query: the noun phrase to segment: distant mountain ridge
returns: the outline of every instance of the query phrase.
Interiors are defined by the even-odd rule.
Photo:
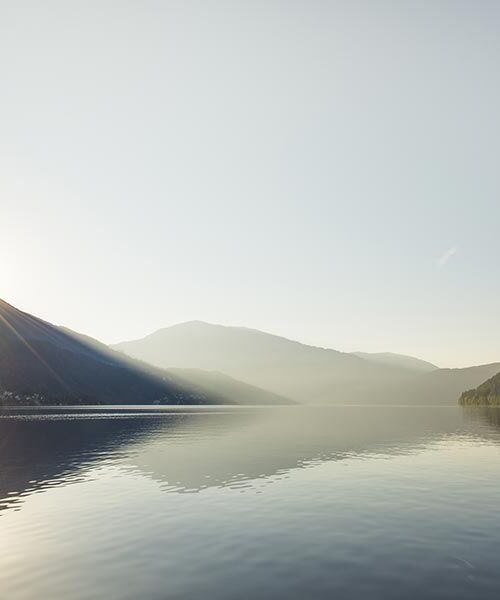
[[[159,330],[143,339],[115,344],[113,348],[160,367],[194,368],[219,371],[237,379],[292,399],[298,402],[313,403],[349,403],[454,404],[463,390],[476,386],[499,370],[500,363],[460,369],[440,369],[431,363],[412,357],[388,353],[343,353],[335,350],[310,346],[278,336],[251,329],[210,324],[199,321],[190,321]]]
[[[411,356],[388,352],[375,353],[361,352],[353,352],[352,354],[370,361],[411,370],[415,372],[430,372],[439,368],[435,365],[427,361]]]
[[[275,335],[248,328],[215,325],[197,321],[191,321],[157,331],[141,340],[113,345],[115,349],[161,368],[192,368],[218,371],[244,382],[300,402],[323,402],[327,394],[340,394],[347,403],[360,395],[355,387],[363,388],[367,393],[371,384],[392,382],[411,377],[407,369],[373,363],[355,355],[334,350],[310,346]]]
[[[232,399],[227,394],[228,383],[220,376],[220,395],[212,377],[208,377],[202,373],[196,375],[196,382],[191,383],[185,374],[173,374],[123,355],[91,338],[51,324],[19,310],[0,299],[0,404],[35,403],[58,403],[76,404],[86,403],[121,404],[195,404],[238,403],[238,381],[231,381]],[[285,399],[275,397],[262,390],[254,390],[253,403],[266,402],[286,403]],[[248,386],[242,385],[241,395],[248,399],[251,395]],[[209,383],[206,389],[203,384],[204,378]]]

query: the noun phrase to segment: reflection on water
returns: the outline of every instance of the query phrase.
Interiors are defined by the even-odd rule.
[[[0,416],[0,570],[0,597],[17,598],[207,598],[345,598],[496,598],[500,590],[500,578],[496,568],[500,531],[495,515],[500,501],[500,410],[492,408],[332,407],[137,409],[120,410],[22,411]]]

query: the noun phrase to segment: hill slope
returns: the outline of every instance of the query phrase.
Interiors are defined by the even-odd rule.
[[[421,373],[430,372],[438,369],[437,366],[429,362],[410,356],[387,352],[383,353],[354,352],[353,354],[369,361],[410,370],[416,373]]]
[[[381,403],[420,404],[456,404],[459,397],[463,390],[475,387],[500,370],[500,363],[489,364],[457,369],[440,369],[427,373],[421,374],[403,385],[396,384],[381,392],[379,399]]]
[[[7,399],[5,392],[11,392],[10,401],[29,401],[28,397],[37,395],[40,402],[95,403],[189,403],[210,402],[209,396],[202,397],[181,386],[147,370],[141,364],[125,360],[118,353],[99,349],[99,344],[85,343],[85,339],[18,310],[0,299],[0,388]]]
[[[492,377],[474,389],[469,390],[461,394],[459,401],[461,405],[493,405],[495,406],[500,405],[500,366],[498,372]]]
[[[235,403],[245,405],[281,405],[294,404],[294,402],[284,397],[255,386],[244,383],[217,371],[207,371],[199,369],[187,369],[171,368],[167,370],[174,379],[185,385],[189,385],[190,389],[200,389],[201,392],[209,392],[217,397],[220,403]]]

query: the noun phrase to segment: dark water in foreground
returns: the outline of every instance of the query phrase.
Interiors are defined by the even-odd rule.
[[[365,407],[251,409],[221,407],[138,411],[47,411],[0,417],[0,598],[10,599],[216,599],[347,598],[351,599],[500,598],[500,411],[494,409]]]

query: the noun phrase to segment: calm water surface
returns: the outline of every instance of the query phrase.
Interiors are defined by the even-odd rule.
[[[288,408],[266,409],[218,407],[183,409],[21,411],[0,416],[0,599],[184,599],[213,598],[218,600],[319,598],[356,599],[500,599],[500,412],[494,409],[379,407]]]

